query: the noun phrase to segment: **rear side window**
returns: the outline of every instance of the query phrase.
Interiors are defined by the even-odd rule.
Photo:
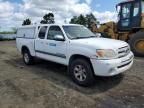
[[[46,34],[47,28],[47,26],[43,26],[42,28],[41,26],[38,36],[40,39],[44,39]]]
[[[24,38],[33,39],[34,38],[35,30],[37,28],[33,27],[28,27],[30,28],[19,28],[17,31],[17,38]]]
[[[53,40],[56,35],[62,35],[63,37],[63,33],[60,27],[58,26],[51,26],[49,29],[47,39],[49,39]]]

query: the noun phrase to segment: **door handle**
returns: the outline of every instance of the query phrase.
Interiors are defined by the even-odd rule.
[[[43,44],[43,42],[39,42],[42,44]]]

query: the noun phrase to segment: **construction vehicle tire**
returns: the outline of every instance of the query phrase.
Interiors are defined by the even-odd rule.
[[[131,36],[130,37],[129,43],[132,51],[133,51],[133,52],[135,56],[144,57],[144,32],[140,31],[141,32],[138,32],[134,34]]]

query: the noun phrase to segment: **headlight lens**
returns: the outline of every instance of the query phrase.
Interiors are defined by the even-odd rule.
[[[96,55],[98,59],[111,59],[116,58],[116,54],[114,50],[110,49],[106,50],[96,50]]]

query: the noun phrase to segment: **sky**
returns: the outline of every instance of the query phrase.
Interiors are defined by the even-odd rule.
[[[50,12],[54,13],[56,23],[64,23],[65,19],[68,23],[72,17],[75,16],[82,14],[87,15],[85,14],[93,13],[97,19],[99,21],[102,23],[110,21],[116,21],[117,19],[117,14],[115,10],[115,5],[124,0],[0,0],[0,31],[5,31],[12,27],[20,27],[24,19],[29,18],[31,19],[33,24],[35,23],[39,23],[42,18],[44,15],[45,14]]]

